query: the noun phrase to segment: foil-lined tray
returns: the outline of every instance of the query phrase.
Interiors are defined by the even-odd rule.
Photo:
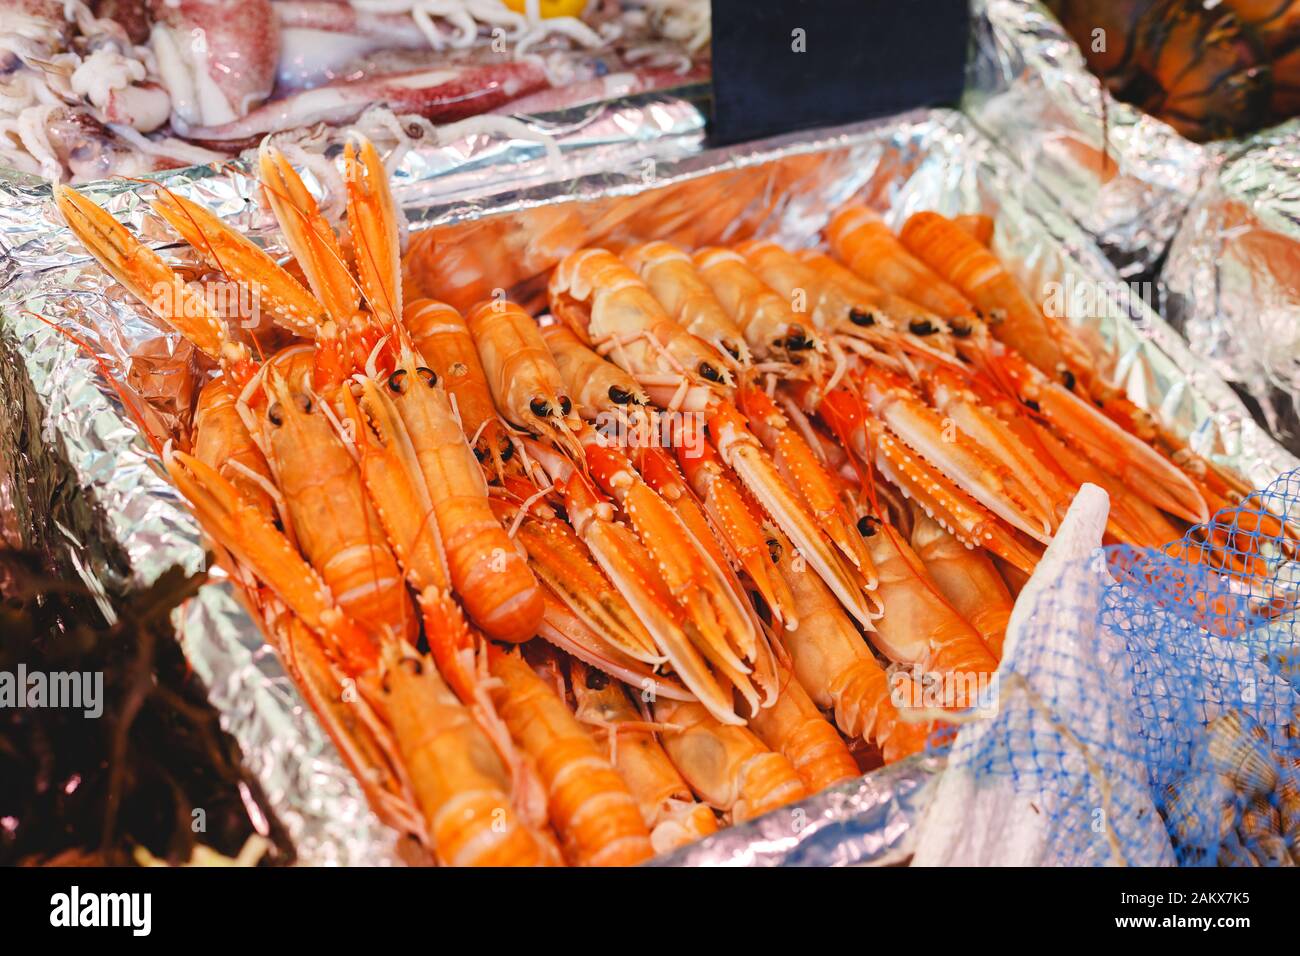
[[[1229,153],[1194,200],[1174,238],[1159,278],[1167,317],[1188,339],[1193,352],[1252,398],[1269,427],[1292,451],[1300,452],[1300,121],[1294,121],[1246,140]]]
[[[599,122],[627,128],[628,135],[566,151],[575,164],[557,168],[535,141],[471,142],[407,149],[392,157],[394,196],[407,215],[412,291],[451,296],[478,281],[529,300],[569,245],[670,238],[693,244],[764,235],[797,247],[814,244],[831,210],[852,197],[876,205],[896,227],[912,211],[985,212],[996,221],[995,250],[1032,293],[1049,295],[1053,284],[1128,288],[1086,234],[961,113],[932,111],[724,149],[704,150],[685,101],[653,99],[599,105],[574,133],[581,138]],[[136,420],[161,436],[186,428],[198,370],[187,347],[135,304],[88,259],[54,216],[47,191],[10,191],[15,202],[0,208],[0,237],[8,253],[0,296],[5,431],[31,494],[29,518],[90,580],[108,588],[126,576],[147,582],[172,563],[196,568],[204,561],[201,530],[165,478]],[[302,862],[394,862],[394,837],[365,806],[361,792],[225,580],[215,580],[182,612],[185,649],[296,844]],[[1106,356],[1099,366],[1194,449],[1258,486],[1298,463],[1257,426],[1229,387],[1195,362],[1177,335],[1141,302],[1124,297],[1112,308],[1066,311],[1085,339]],[[917,760],[725,833],[668,861],[810,864],[892,862],[905,857],[934,766]],[[160,180],[221,215],[276,253],[272,222],[247,178],[188,170]],[[195,261],[147,210],[139,184],[107,184],[90,189],[93,196],[182,266]],[[47,524],[53,494],[71,495],[85,512],[84,522]],[[121,395],[99,374],[99,362],[125,387]],[[495,263],[475,277],[475,261]],[[328,174],[312,184],[329,190]],[[63,470],[50,481],[51,461]]]
[[[1187,141],[1168,125],[1112,97],[1088,70],[1079,48],[1047,9],[1034,0],[973,0],[973,45],[963,109],[1036,178],[1111,258],[1125,279],[1151,278],[1203,178],[1215,161],[1215,150]]]

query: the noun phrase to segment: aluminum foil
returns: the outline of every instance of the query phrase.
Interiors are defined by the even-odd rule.
[[[1215,161],[1214,151],[1184,139],[1168,125],[1114,99],[1088,70],[1077,45],[1044,6],[1032,0],[973,0],[974,45],[963,106],[975,121],[1032,174],[1108,255],[1126,279],[1150,279],[1205,174]]]
[[[535,294],[549,267],[574,244],[670,237],[695,244],[764,234],[795,246],[814,245],[831,209],[855,196],[880,208],[895,225],[916,209],[988,213],[996,222],[996,250],[1031,291],[1046,295],[1053,284],[1127,288],[1086,234],[960,113],[933,111],[714,151],[703,148],[699,112],[686,101],[656,98],[600,105],[555,138],[567,161],[560,166],[532,139],[407,146],[391,155],[395,195],[410,229],[407,286],[450,298],[475,281],[508,288],[523,300]],[[182,345],[115,287],[54,218],[47,192],[10,189],[14,202],[0,208],[7,258],[0,296],[7,426],[25,437],[29,471],[43,476],[45,458],[64,463],[66,476],[31,499],[34,524],[47,520],[46,492],[69,494],[87,513],[84,524],[43,526],[90,579],[110,583],[118,576],[148,581],[174,562],[197,567],[204,553],[198,526],[164,479],[135,419],[164,434],[186,423],[194,368]],[[225,581],[214,581],[182,612],[185,647],[307,863],[391,861],[393,837],[362,804],[360,792]],[[1195,361],[1175,333],[1139,300],[1113,309],[1067,309],[1071,322],[1108,357],[1101,367],[1196,450],[1258,485],[1298,463],[1257,427],[1230,389]],[[832,863],[894,860],[905,854],[932,766],[906,765],[882,773],[687,851],[680,862]],[[190,170],[159,177],[170,187],[207,206],[276,252],[269,216],[253,199],[253,184],[239,175]],[[89,191],[158,248],[172,246],[166,232],[147,210],[138,184],[105,184]],[[31,312],[79,337],[126,387],[127,403],[98,375],[94,359]],[[474,276],[475,251],[492,252],[493,272]],[[328,193],[334,173],[324,168],[312,183]],[[194,262],[190,253],[173,247],[165,251],[181,265]]]
[[[1300,287],[1296,241],[1300,234],[1300,124],[1292,122],[1246,139],[1198,145],[1183,138],[1169,126],[1112,97],[1088,70],[1081,52],[1048,10],[1033,0],[975,0],[975,43],[964,106],[975,121],[1050,191],[1060,204],[1103,248],[1125,278],[1152,282],[1140,287],[1188,340],[1193,352],[1248,397],[1260,420],[1293,451],[1300,451]]]
[[[905,864],[911,857],[918,837],[917,822],[923,819],[933,797],[944,765],[942,756],[920,755],[870,773],[855,781],[832,787],[809,799],[725,830],[653,861],[653,866],[880,866]]]
[[[1235,383],[1257,403],[1262,417],[1291,450],[1300,452],[1300,122],[1292,122],[1247,140],[1231,151],[1195,198],[1171,246],[1160,277],[1168,318],[1185,334],[1192,350],[1225,378]]]

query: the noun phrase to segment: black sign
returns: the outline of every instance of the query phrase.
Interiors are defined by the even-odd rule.
[[[801,129],[834,125],[900,112],[914,107],[955,103],[963,90],[970,18],[967,0],[712,0],[712,47],[714,110],[711,138],[715,144],[734,143]]]

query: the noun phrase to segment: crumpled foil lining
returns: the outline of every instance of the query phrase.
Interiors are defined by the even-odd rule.
[[[1293,122],[1245,139],[1198,144],[1183,138],[1170,126],[1112,97],[1089,71],[1078,47],[1048,10],[1034,0],[975,0],[974,47],[963,108],[1037,179],[1102,248],[1127,280],[1149,282],[1140,289],[1187,338],[1193,352],[1249,399],[1257,416],[1291,451],[1300,451],[1300,288],[1300,260],[1292,243],[1300,232],[1300,194],[1296,185],[1300,161],[1300,126]]]
[[[921,755],[883,768],[851,782],[835,786],[797,804],[729,828],[653,861],[652,866],[816,866],[901,865],[910,859],[918,834],[917,822],[924,818],[945,763],[941,756]]]
[[[535,142],[472,137],[456,144],[408,148],[393,156],[394,197],[406,212],[413,250],[466,250],[486,234],[520,243],[511,289],[523,298],[566,250],[541,228],[568,222],[581,243],[671,236],[704,243],[765,234],[796,246],[813,244],[831,209],[853,196],[873,203],[896,225],[913,211],[986,212],[997,220],[995,249],[1032,291],[1060,278],[1119,283],[1115,270],[1075,224],[961,113],[933,111],[718,150],[703,149],[701,115],[688,101],[661,97],[614,102],[581,111],[557,139],[567,161],[560,170]],[[204,560],[199,527],[162,474],[131,413],[142,415],[162,435],[189,414],[174,399],[193,390],[192,363],[167,359],[185,348],[89,261],[55,217],[46,191],[0,183],[12,202],[0,204],[0,239],[8,253],[0,295],[4,432],[19,445],[19,461],[5,470],[32,484],[30,518],[92,581],[151,580],[172,563],[197,568]],[[225,580],[217,579],[180,613],[184,647],[297,846],[301,862],[377,863],[394,861],[393,837],[366,807],[357,786]],[[1195,361],[1172,329],[1138,301],[1122,311],[1070,316],[1109,355],[1105,370],[1199,453],[1235,470],[1255,487],[1298,463],[1257,427],[1232,391]],[[721,835],[669,861],[828,864],[902,859],[936,765],[914,760]],[[275,250],[272,222],[245,176],[184,169],[158,178]],[[92,186],[87,192],[167,254],[191,263],[145,206],[137,183]],[[28,311],[78,335],[134,394],[131,411],[97,372],[96,361]],[[49,492],[70,498],[84,513],[80,522],[50,522]],[[46,488],[48,459],[63,463],[63,477]]]
[[[1233,149],[1195,199],[1173,241],[1160,277],[1168,318],[1185,334],[1193,351],[1252,398],[1272,431],[1293,451],[1300,452],[1300,122],[1294,121],[1254,136]]]
[[[1168,125],[1112,97],[1088,70],[1079,48],[1046,8],[1033,0],[973,0],[974,39],[963,106],[973,119],[1050,191],[1059,204],[1089,233],[1127,279],[1151,277],[1205,174],[1215,161],[1214,151],[1185,139]]]
[[[1300,452],[1300,255],[1300,125],[1295,121],[1242,139],[1193,144],[1164,123],[1114,99],[1088,70],[1080,50],[1047,9],[1034,0],[975,0],[974,45],[964,109],[1043,184],[1130,280],[1156,280],[1165,316],[1188,340],[1193,352],[1248,397],[1262,422],[1293,451]]]

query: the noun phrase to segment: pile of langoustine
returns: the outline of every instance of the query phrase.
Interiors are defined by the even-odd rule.
[[[930,706],[922,686],[938,677],[976,678],[996,670],[1013,595],[1031,571],[1082,480],[1111,492],[1113,539],[1159,546],[1238,493],[1218,472],[1163,445],[1162,432],[1098,377],[1066,329],[1032,303],[988,248],[988,220],[917,213],[897,236],[864,207],[843,208],[826,228],[830,254],[756,241],[688,252],[658,241],[614,253],[589,247],[565,257],[549,279],[549,318],[537,319],[500,296],[461,313],[432,299],[402,303],[402,265],[394,206],[374,147],[359,137],[344,153],[348,239],[342,242],[286,159],[267,145],[260,154],[261,185],[294,260],[287,268],[197,204],[161,188],[151,204],[214,273],[251,289],[264,315],[300,340],[266,357],[243,341],[203,293],[92,201],[63,186],[54,195],[67,224],[112,275],[220,368],[199,393],[190,452],[162,448],[164,463],[246,592],[280,654],[385,820],[419,837],[442,864],[631,864],[859,774],[854,752],[873,744],[887,763],[917,752],[961,698]]]

